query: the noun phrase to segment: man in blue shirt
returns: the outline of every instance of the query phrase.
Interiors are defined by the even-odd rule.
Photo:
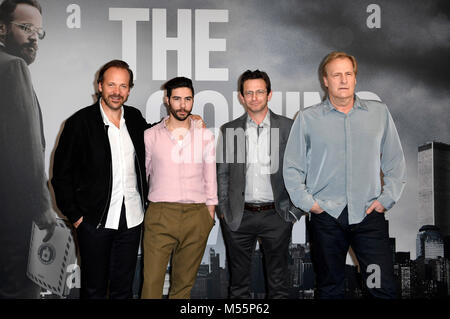
[[[284,181],[292,201],[299,208],[310,213],[310,234],[312,256],[315,266],[319,298],[344,298],[345,262],[348,249],[352,247],[360,265],[363,277],[367,282],[368,276],[372,273],[368,287],[371,295],[381,298],[396,298],[396,292],[387,225],[384,214],[388,210],[398,201],[404,188],[406,180],[406,170],[403,152],[395,125],[386,105],[377,101],[359,99],[354,92],[356,84],[357,64],[355,57],[342,52],[331,52],[322,62],[319,70],[323,86],[327,92],[327,98],[322,102],[300,112],[292,127],[284,158]]]

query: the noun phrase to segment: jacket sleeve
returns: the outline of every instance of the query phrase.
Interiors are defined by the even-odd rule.
[[[59,142],[54,154],[53,177],[51,181],[54,189],[57,204],[62,213],[74,224],[83,214],[77,206],[75,193],[80,190],[77,185],[76,181],[80,173],[79,164],[81,159],[80,152],[82,148],[80,135],[83,130],[76,122],[73,118],[69,118],[66,122],[60,137]]]
[[[224,129],[223,125],[220,130],[217,144],[216,155],[217,180],[218,198],[218,205],[217,209],[220,216],[225,216],[230,209],[228,191],[229,187],[229,170],[230,166],[226,161],[226,134],[224,134],[225,127]]]

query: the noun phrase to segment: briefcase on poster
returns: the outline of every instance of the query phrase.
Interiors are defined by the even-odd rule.
[[[44,243],[43,240],[46,234],[46,230],[40,230],[37,225],[33,222],[28,262],[27,275],[33,282],[59,296],[65,296],[69,294],[70,289],[67,283],[68,276],[72,275],[73,265],[76,264],[76,252],[74,240],[70,228],[65,220],[57,218],[55,230],[53,235],[50,240]]]

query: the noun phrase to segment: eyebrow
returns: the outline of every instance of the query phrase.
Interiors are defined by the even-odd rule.
[[[112,81],[108,81],[104,83],[109,84],[111,84],[120,86],[125,85],[125,86],[129,86],[129,83],[119,83]]]
[[[350,73],[354,73],[354,71],[352,70],[350,71],[337,71],[329,73],[332,74],[330,75],[337,74]]]
[[[31,22],[28,22],[28,20],[15,20],[12,22],[16,22],[21,24],[30,25],[37,27],[36,25]]]
[[[183,97],[181,96],[173,95],[170,97],[175,98],[194,98],[191,96],[192,95]]]

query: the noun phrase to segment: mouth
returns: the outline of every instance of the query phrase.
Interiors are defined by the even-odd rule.
[[[25,47],[23,51],[22,50],[23,54],[24,54],[29,57],[33,59],[35,58],[33,57],[35,57],[37,53],[37,49],[33,47]]]
[[[31,44],[25,44],[24,46],[25,50],[26,50],[31,53],[36,53],[38,49],[38,48],[37,44],[29,43]]]
[[[120,102],[122,101],[122,97],[120,96],[110,96],[110,100],[113,102]]]

